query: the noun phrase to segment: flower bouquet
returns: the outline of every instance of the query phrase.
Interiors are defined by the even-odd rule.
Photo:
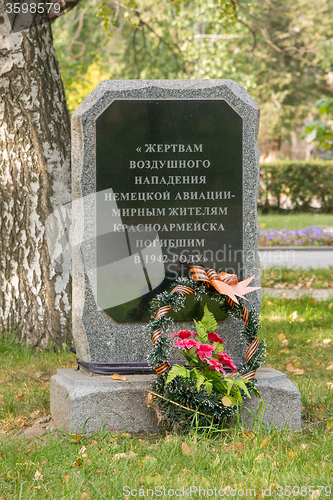
[[[202,386],[206,390],[207,394],[211,396],[213,389],[216,394],[221,395],[221,400],[224,406],[229,407],[236,405],[242,402],[242,392],[251,397],[246,384],[246,380],[242,378],[233,378],[227,375],[226,368],[233,373],[237,373],[237,369],[231,357],[224,353],[224,345],[225,343],[215,331],[217,327],[217,323],[213,315],[205,305],[203,319],[198,322],[194,320],[197,332],[193,333],[189,331],[181,331],[171,335],[171,338],[177,337],[177,341],[173,346],[179,348],[186,361],[186,366],[176,364],[170,369],[165,383],[168,384],[178,376],[184,379],[195,381],[196,385],[196,390],[199,392]]]

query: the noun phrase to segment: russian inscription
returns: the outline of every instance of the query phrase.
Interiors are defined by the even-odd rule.
[[[98,196],[97,207],[97,235],[104,235],[97,238],[97,302],[116,321],[147,320],[147,305],[153,296],[168,288],[177,277],[187,275],[190,264],[195,263],[220,271],[233,272],[242,278],[243,254],[243,213],[242,118],[223,100],[115,100],[96,120],[96,184]],[[122,280],[128,281],[128,295],[125,291],[120,299],[116,292],[109,292],[107,282],[117,282],[119,268],[122,272]],[[192,315],[184,310],[185,319],[192,319]]]

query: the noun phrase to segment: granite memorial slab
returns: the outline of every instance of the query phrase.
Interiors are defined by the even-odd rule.
[[[78,242],[73,248],[73,330],[78,358],[89,363],[140,363],[145,361],[151,342],[142,335],[149,316],[149,303],[153,297],[169,288],[177,277],[188,275],[191,263],[220,271],[233,272],[242,280],[255,274],[254,286],[261,283],[257,248],[258,232],[256,204],[259,179],[257,136],[259,117],[259,106],[241,86],[231,80],[104,81],[89,94],[73,114],[72,169],[73,221],[74,240]],[[233,356],[244,356],[245,349],[240,340],[241,323],[230,318],[226,320],[214,301],[208,305],[220,321],[218,331],[227,342],[226,351]],[[192,327],[188,322],[201,316],[204,304],[196,303],[189,298],[185,309],[175,315],[175,329]],[[249,294],[249,305],[260,309],[260,290]]]

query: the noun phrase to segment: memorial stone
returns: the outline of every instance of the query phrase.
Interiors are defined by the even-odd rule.
[[[240,280],[255,275],[254,285],[260,285],[259,264],[257,249],[258,229],[256,206],[259,177],[257,140],[259,106],[241,86],[231,80],[204,80],[132,81],[103,81],[86,98],[74,113],[72,121],[73,137],[72,177],[74,246],[73,251],[73,330],[78,358],[86,362],[107,363],[145,362],[151,342],[142,335],[149,317],[149,303],[156,294],[168,290],[177,277],[188,276],[190,264],[237,274]],[[219,323],[218,331],[227,342],[226,351],[233,356],[244,356],[245,350],[240,341],[241,322],[229,318]],[[193,326],[185,323],[201,316],[203,305],[188,298],[186,307],[175,315],[175,329]],[[249,294],[249,305],[260,309],[260,290]],[[208,305],[219,320],[225,319],[214,301]]]
[[[153,343],[143,334],[149,315],[149,304],[153,297],[169,288],[177,277],[186,277],[192,264],[236,274],[240,280],[256,275],[251,285],[260,286],[258,246],[257,198],[259,183],[259,167],[257,141],[259,106],[241,86],[230,80],[205,80],[131,81],[103,81],[84,100],[72,116],[72,218],[71,237],[73,261],[73,332],[79,364],[94,373],[110,373],[110,363],[116,373],[147,373],[128,375],[124,381],[101,375],[89,377],[86,371],[60,370],[51,379],[51,411],[56,425],[66,432],[96,432],[102,425],[111,429],[150,433],[158,431],[158,421],[152,408],[147,406],[146,396],[152,379],[146,359]],[[263,391],[266,407],[263,416],[263,424],[300,429],[301,404],[299,391],[283,374],[263,367],[257,371],[258,388]],[[242,322],[229,317],[218,323],[217,333],[226,341],[225,351],[232,356],[245,358],[246,347],[241,341]],[[186,299],[186,306],[174,315],[175,324],[171,332],[193,328],[193,319],[202,316],[203,303],[190,300],[193,295]],[[241,414],[247,426],[258,408],[258,400],[246,401]],[[260,289],[247,294],[249,308],[254,307],[259,312],[261,305]],[[207,304],[219,320],[224,319],[214,301]],[[54,245],[53,254],[58,255],[59,249]]]

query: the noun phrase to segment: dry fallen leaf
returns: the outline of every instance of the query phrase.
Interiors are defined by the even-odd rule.
[[[244,447],[244,444],[241,442],[236,442],[232,444],[232,447],[235,449],[240,449]]]
[[[297,318],[297,311],[294,311],[294,312],[290,314],[289,319],[290,317],[291,321],[295,321]]]
[[[137,455],[138,454],[131,451],[128,453],[119,453],[115,454],[112,460],[116,460],[128,458],[133,458],[137,456]]]
[[[68,484],[69,480],[69,475],[67,474],[65,474],[63,480],[64,483]]]
[[[301,364],[301,363],[302,362],[298,361],[293,365],[298,368],[299,368]]]
[[[36,481],[40,480],[44,477],[43,476],[39,471],[38,468],[35,473],[34,478]]]
[[[283,340],[287,338],[286,337],[281,331],[278,336],[279,340]]]
[[[192,450],[187,443],[183,442],[185,443],[182,443],[182,449],[183,453],[188,455],[192,453]]]
[[[111,379],[116,380],[122,381],[126,381],[126,375],[113,374],[111,377]]]
[[[82,436],[77,434],[73,434],[72,437],[74,439],[77,441],[80,441],[82,438]]]
[[[290,352],[289,349],[283,349],[279,351],[278,354],[279,355],[284,353],[287,354]]]
[[[322,344],[329,344],[332,340],[329,338],[325,339],[324,338],[322,342],[324,343]]]
[[[270,437],[266,438],[264,438],[260,445],[260,448],[264,446],[270,441]]]
[[[284,345],[288,345],[289,343],[290,342],[286,339],[282,340],[281,344]]]
[[[330,303],[328,306],[329,310],[330,309],[333,307],[333,303]]]
[[[228,396],[224,396],[222,399],[222,402],[224,406],[228,407],[232,406],[233,403],[232,402]]]
[[[304,373],[304,369],[296,369],[294,373],[296,374],[294,375],[303,375]]]
[[[83,492],[80,497],[81,500],[89,500],[91,498],[89,494],[87,492]]]
[[[267,305],[272,305],[272,302],[268,300],[267,303]]]
[[[328,380],[327,385],[330,390],[332,389],[333,391],[333,381],[329,381]]]
[[[25,399],[25,395],[23,394],[19,394],[21,395],[16,395],[15,398],[16,400],[23,401]]]
[[[289,372],[294,372],[298,369],[296,368],[295,367],[291,362],[288,362],[286,366],[286,370]]]
[[[326,369],[326,370],[331,371],[333,370],[333,364],[329,365]]]
[[[88,449],[84,446],[82,446],[79,452],[79,455],[83,456],[81,457],[85,457],[88,455],[85,453],[87,450]]]
[[[296,453],[294,451],[290,450],[288,453],[288,457],[292,459],[296,456]]]
[[[273,460],[271,459],[273,458],[265,453],[261,453],[253,460],[255,461],[259,461],[260,463],[263,459],[268,458],[269,460]]]
[[[147,396],[147,404],[146,402],[147,407],[151,406],[153,399],[153,397],[151,393],[148,393]]]

